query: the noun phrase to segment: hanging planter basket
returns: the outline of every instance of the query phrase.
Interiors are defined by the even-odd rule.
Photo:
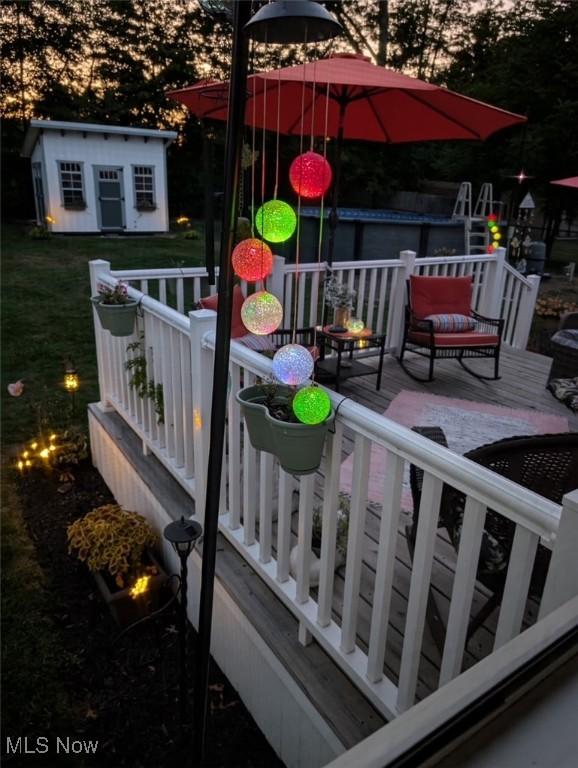
[[[320,424],[312,425],[282,421],[272,416],[266,403],[267,397],[261,385],[254,385],[238,391],[236,398],[240,404],[252,446],[259,450],[274,454],[278,458],[282,468],[287,472],[296,475],[308,474],[317,470],[320,464],[328,428],[334,418],[333,410],[327,419]],[[292,399],[294,392],[290,387],[279,385],[271,404],[275,406],[288,406]]]
[[[131,336],[133,332],[138,303],[137,301],[131,301],[121,304],[103,304],[101,296],[93,296],[91,300],[97,312],[102,328],[109,331],[112,336],[121,337]]]

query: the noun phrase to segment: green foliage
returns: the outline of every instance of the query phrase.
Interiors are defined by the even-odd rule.
[[[115,504],[107,504],[96,508],[67,527],[67,536],[70,554],[75,550],[79,559],[87,564],[92,571],[107,570],[120,588],[124,587],[128,579],[132,578],[141,568],[142,559],[146,549],[154,546],[158,537],[146,519],[136,512],[126,510]]]
[[[120,281],[112,289],[106,285],[98,285],[97,288],[98,295],[102,304],[116,306],[125,304],[131,301],[130,297],[128,295],[127,285]]]
[[[272,417],[276,420],[291,423],[300,423],[293,411],[292,404],[297,389],[283,385],[272,379],[268,378],[256,379],[263,394],[263,403]]]
[[[154,379],[150,378],[147,373],[147,363],[145,353],[145,347],[144,334],[141,334],[141,338],[138,342],[133,342],[127,346],[127,351],[134,353],[130,358],[125,361],[125,369],[131,373],[131,377],[129,381],[129,386],[134,389],[139,397],[143,398],[149,398],[153,403],[154,409],[157,416],[157,423],[161,424],[164,423],[164,400],[163,385],[160,383],[155,383]]]
[[[34,240],[47,240],[51,237],[50,233],[46,227],[41,225],[37,225],[32,228],[29,232],[30,238]]]

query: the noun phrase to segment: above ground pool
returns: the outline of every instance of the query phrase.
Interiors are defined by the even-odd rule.
[[[339,208],[333,258],[334,261],[391,259],[398,258],[401,250],[413,250],[420,256],[433,256],[435,250],[442,248],[454,249],[458,255],[465,252],[464,223],[439,214],[425,214],[388,210]],[[306,262],[316,261],[318,257],[319,225],[320,209],[315,207],[301,207],[301,235],[300,260]],[[324,212],[322,253],[321,259],[326,260],[329,236],[328,216],[330,209],[326,208]],[[291,261],[295,258],[295,238],[287,244],[284,254],[280,249],[275,249]]]

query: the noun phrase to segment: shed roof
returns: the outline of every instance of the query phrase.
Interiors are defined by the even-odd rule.
[[[143,128],[102,124],[48,120],[31,120],[25,137],[21,153],[21,157],[30,157],[41,132],[47,130],[87,133],[118,134],[126,136],[144,137],[161,139],[169,144],[177,138],[177,132]]]

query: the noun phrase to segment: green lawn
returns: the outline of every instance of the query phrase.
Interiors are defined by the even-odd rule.
[[[4,227],[2,239],[2,445],[6,446],[30,439],[36,433],[37,413],[35,406],[38,402],[48,403],[48,410],[54,413],[54,429],[63,416],[68,417],[68,401],[62,385],[65,360],[72,358],[79,374],[82,385],[77,396],[76,412],[85,417],[87,403],[98,399],[97,377],[90,294],[88,261],[100,258],[110,261],[113,269],[197,266],[204,263],[203,252],[202,228],[196,227],[202,238],[198,240],[183,239],[182,235],[149,237],[54,236],[48,240],[32,240],[28,234],[29,228]],[[25,393],[17,399],[7,394],[7,385],[19,379],[25,380]]]
[[[51,620],[52,598],[35,557],[35,551],[27,533],[18,496],[11,480],[5,477],[2,486],[1,539],[2,574],[1,608],[2,624],[2,678],[3,690],[9,701],[5,701],[4,714],[4,730],[12,734],[45,733],[52,727],[60,725],[66,731],[68,712],[68,697],[60,681],[62,665],[66,663],[57,633]]]

